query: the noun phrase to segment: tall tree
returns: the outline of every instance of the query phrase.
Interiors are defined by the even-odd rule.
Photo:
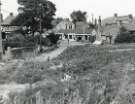
[[[18,0],[18,4],[20,4],[19,10],[20,9],[22,9],[24,12],[20,14],[18,14],[18,15],[14,21],[11,23],[14,25],[28,25],[32,27],[34,29],[32,30],[37,30],[39,27],[39,20],[42,20],[42,24],[43,28],[48,28],[46,29],[52,28],[51,20],[52,22],[53,18],[54,14],[55,16],[56,9],[55,4],[54,4],[51,2],[47,0]]]
[[[77,11],[73,11],[70,16],[71,16],[71,18],[74,23],[82,21],[82,22],[86,22],[87,20],[87,16],[86,18],[87,12],[83,12],[79,10]]]

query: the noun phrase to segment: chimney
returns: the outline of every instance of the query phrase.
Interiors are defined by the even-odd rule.
[[[3,21],[3,14],[1,12],[0,17],[2,23]]]
[[[101,19],[101,16],[99,16],[98,23],[101,27],[101,21],[102,23]]]
[[[115,12],[114,17],[117,18],[118,16],[117,12],[116,14]]]
[[[94,24],[96,28],[97,26],[97,19],[95,17]]]
[[[13,13],[12,12],[8,15],[13,16]]]
[[[114,15],[114,23],[117,23],[118,14],[116,12]]]

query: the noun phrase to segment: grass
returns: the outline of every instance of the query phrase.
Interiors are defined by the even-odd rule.
[[[124,68],[127,63],[134,64],[135,60],[135,45],[133,44],[119,44],[121,45],[116,45],[112,46],[108,45],[104,46],[91,46],[87,45],[83,46],[78,46],[70,47],[66,50],[60,55],[56,58],[49,62],[40,62],[28,61],[24,62],[23,66],[19,68],[15,69],[15,68],[10,70],[10,74],[8,71],[4,71],[0,76],[0,83],[6,83],[11,81],[15,81],[15,82],[24,84],[25,83],[35,83],[42,80],[46,79],[50,79],[54,80],[57,84],[56,86],[50,86],[49,88],[53,87],[54,91],[58,88],[60,89],[58,90],[65,88],[63,87],[67,87],[62,83],[60,82],[61,74],[66,73],[68,72],[72,77],[74,81],[69,82],[69,89],[73,92],[75,93],[78,88],[79,92],[79,98],[82,99],[82,102],[92,104],[98,104],[102,101],[104,104],[108,104],[113,101],[118,93],[120,88],[121,88],[122,80],[125,74],[123,72]],[[63,67],[56,70],[51,70],[49,66],[58,65],[62,63]],[[130,83],[134,83],[134,71],[132,72],[128,72],[128,75],[130,79]],[[60,91],[56,91],[56,93],[51,92],[53,97],[57,95],[62,96]],[[45,95],[44,90],[46,93],[46,88],[42,88],[43,92]],[[132,49],[133,50],[125,51],[128,49]],[[78,99],[76,97],[71,100],[76,99]],[[122,50],[123,51],[118,51],[118,50]]]

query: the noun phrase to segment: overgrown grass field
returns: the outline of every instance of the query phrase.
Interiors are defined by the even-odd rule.
[[[123,83],[129,82],[127,83],[134,83],[135,79],[134,75],[135,73],[134,67],[135,63],[135,44],[120,44],[118,45],[94,46],[87,45],[83,46],[75,46],[67,48],[63,53],[56,58],[48,62],[40,62],[28,61],[24,62],[22,66],[21,67],[8,70],[4,71],[5,72],[0,73],[0,83],[6,83],[12,81],[23,84],[26,83],[35,83],[39,81],[41,81],[45,79],[51,79],[55,81],[58,85],[53,86],[57,88],[63,89],[64,85],[63,84],[60,80],[63,73],[66,73],[72,76],[71,82],[69,82],[69,89],[70,89],[74,92],[79,89],[79,98],[83,100],[81,101],[86,104],[88,103],[91,104],[109,104],[117,99],[117,95],[119,95],[122,93],[120,89],[124,89],[123,90],[121,90],[126,92],[125,88],[127,85]],[[128,101],[122,100],[128,96],[123,94],[121,99],[120,97],[120,103],[123,104],[128,104]],[[60,65],[61,63],[62,65],[63,66],[52,70],[51,67]],[[128,76],[128,80],[124,80],[126,75]],[[56,92],[60,94],[62,93]]]

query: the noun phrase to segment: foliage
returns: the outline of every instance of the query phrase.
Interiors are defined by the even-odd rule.
[[[131,34],[130,32],[126,32],[128,31],[123,27],[121,27],[120,30],[120,32],[117,36],[115,40],[115,43],[131,43],[135,42],[135,34]]]
[[[64,64],[68,63],[68,66],[63,68],[62,70],[64,70],[68,69],[68,71],[76,76],[78,76],[79,82],[76,83],[81,85],[78,86],[82,86],[82,84],[80,83],[85,82],[83,85],[88,84],[88,85],[82,88],[80,87],[79,91],[81,91],[82,89],[81,96],[84,92],[85,97],[84,98],[85,103],[93,104],[94,103],[100,104],[100,102],[104,103],[105,104],[110,104],[117,94],[120,87],[121,82],[121,78],[124,76],[122,72],[119,70],[123,70],[125,63],[129,63],[134,60],[135,60],[134,53],[135,52],[134,50],[130,51],[126,51],[118,52],[117,50],[122,49],[125,50],[128,48],[134,49],[134,46],[131,47],[130,45],[122,45],[118,46],[114,46],[108,47],[104,46],[99,47],[81,46],[77,46],[69,48],[59,56],[56,60],[61,60]],[[116,50],[117,51],[111,52],[109,52],[112,50]]]
[[[82,21],[80,22],[86,22],[87,21],[86,14],[87,16],[87,12],[83,12],[79,10],[77,11],[73,11],[70,16],[71,16],[71,18],[74,23]]]
[[[55,101],[62,98],[64,94],[62,96],[61,94],[66,85],[65,84],[67,83],[62,83],[60,82],[61,74],[66,73],[70,74],[72,77],[71,81],[69,81],[69,89],[71,92],[67,94],[70,95],[72,101],[73,101],[78,98],[81,99],[84,104],[110,104],[115,98],[119,94],[121,87],[122,84],[123,86],[123,81],[125,78],[125,66],[127,63],[131,63],[135,61],[135,49],[134,51],[135,45],[133,44],[119,44],[121,45],[109,46],[102,46],[98,47],[86,45],[84,46],[77,46],[71,47],[64,51],[59,57],[55,59],[50,62],[37,62],[30,60],[26,60],[22,66],[16,69],[17,68],[10,68],[10,70],[4,70],[4,74],[3,72],[1,72],[0,77],[0,83],[4,82],[15,81],[18,83],[35,83],[44,80],[49,80],[47,81],[54,80],[57,84],[57,86],[51,85],[47,85],[50,87],[44,87],[44,89],[39,89],[44,92],[44,96],[48,96],[49,92],[51,95],[52,99],[56,97]],[[128,75],[129,81],[134,83],[134,75],[135,71],[130,71],[130,68],[127,68],[128,72],[126,77],[126,79]],[[55,63],[59,62],[63,64],[63,67],[55,70],[53,70],[50,68]],[[130,48],[130,49],[134,49],[130,51],[125,51]],[[127,82],[128,86],[131,84]],[[77,93],[77,90],[79,90],[79,93]],[[118,52],[120,51],[118,50],[124,50],[122,51]],[[125,86],[125,81],[124,84]]]
[[[59,39],[59,36],[54,34],[55,33],[51,33],[47,36],[47,39],[49,39],[52,45],[58,44],[57,43]]]
[[[15,82],[23,84],[26,83],[35,83],[39,81],[41,81],[45,79],[52,80],[50,79],[54,80],[58,80],[57,79],[59,76],[59,72],[57,71],[48,70],[51,65],[51,63],[49,62],[36,62],[33,60],[27,60],[23,63],[22,67],[20,67],[16,69],[16,73],[12,76],[12,80],[17,81]]]
[[[54,34],[55,33],[51,33],[47,36],[45,37],[39,36],[41,35],[33,36],[34,35],[30,36],[26,36],[29,34],[25,35],[27,34],[15,33],[10,34],[10,37],[7,37],[9,38],[5,41],[3,41],[3,44],[6,50],[7,47],[13,47],[11,48],[18,47],[33,47],[37,44],[39,44],[43,46],[48,46],[57,45],[58,39],[59,41],[59,36]]]
[[[5,48],[8,47],[13,47],[11,48],[16,47],[33,47],[34,46],[34,42],[32,42],[27,39],[20,33],[14,33],[10,34],[10,35],[6,41],[3,41],[3,44]]]
[[[32,27],[32,30],[36,30],[39,29],[39,20],[42,19],[42,24],[43,28],[52,28],[51,22],[53,19],[53,17],[55,14],[56,9],[54,4],[50,1],[44,0],[18,0],[18,3],[22,6],[24,6],[19,8],[23,9],[24,12],[18,15],[14,21],[11,23],[14,25],[20,25],[18,26],[28,25]]]

